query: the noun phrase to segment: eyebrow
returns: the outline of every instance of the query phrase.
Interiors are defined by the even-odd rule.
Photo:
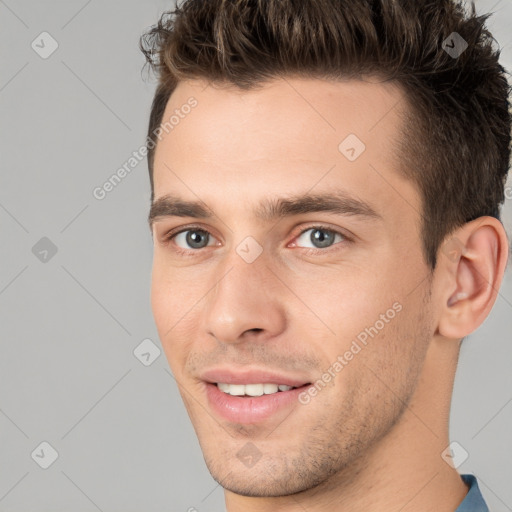
[[[316,194],[300,194],[292,196],[277,198],[267,198],[262,200],[254,212],[255,217],[263,221],[268,222],[287,217],[303,214],[325,212],[349,216],[355,216],[365,220],[383,220],[382,216],[368,203],[351,195],[344,191]],[[202,201],[188,201],[172,194],[168,194],[156,200],[151,206],[148,218],[150,226],[158,219],[166,217],[191,217],[199,219],[207,219],[215,216],[214,212]]]

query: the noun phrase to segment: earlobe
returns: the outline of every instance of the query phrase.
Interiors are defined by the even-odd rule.
[[[504,228],[500,221],[492,217],[481,217],[466,224],[450,236],[450,240],[456,239],[461,249],[457,258],[441,258],[442,271],[447,277],[444,281],[443,306],[441,310],[438,330],[441,335],[451,339],[460,339],[475,331],[483,322],[494,305],[505,271],[508,253],[508,241]]]

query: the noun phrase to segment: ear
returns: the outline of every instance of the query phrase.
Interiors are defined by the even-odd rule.
[[[494,305],[505,271],[508,257],[509,245],[506,233],[501,222],[493,217],[485,216],[465,224],[447,237],[438,255],[439,271],[442,275],[440,293],[440,308],[438,332],[447,338],[460,339],[475,331],[483,322]]]

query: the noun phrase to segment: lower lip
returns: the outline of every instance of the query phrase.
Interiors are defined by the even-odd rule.
[[[251,424],[263,421],[269,418],[278,411],[299,404],[298,395],[311,385],[308,384],[294,389],[256,397],[247,397],[233,396],[223,392],[218,388],[216,384],[206,383],[206,392],[208,401],[211,408],[219,415],[233,423],[242,424]]]

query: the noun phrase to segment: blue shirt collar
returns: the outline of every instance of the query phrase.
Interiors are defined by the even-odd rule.
[[[468,493],[463,501],[460,505],[455,512],[490,512],[485,502],[481,493],[476,479],[474,475],[464,474],[460,476],[462,479],[469,487]]]

